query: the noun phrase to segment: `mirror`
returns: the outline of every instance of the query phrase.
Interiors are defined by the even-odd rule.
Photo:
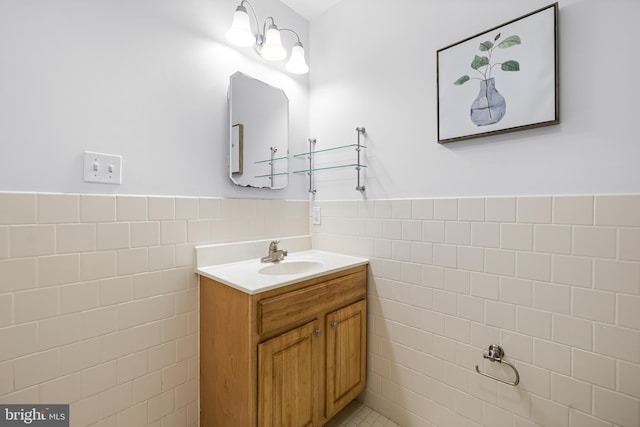
[[[289,129],[288,99],[284,91],[237,71],[230,78],[229,96],[230,134],[229,177],[236,185],[248,187],[279,189],[285,188],[288,182],[288,151]]]

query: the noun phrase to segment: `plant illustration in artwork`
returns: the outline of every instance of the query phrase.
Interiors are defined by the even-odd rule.
[[[471,80],[480,80],[480,89],[477,97],[474,101],[471,107],[470,115],[472,122],[478,126],[484,126],[498,123],[504,116],[506,112],[506,103],[504,97],[499,93],[495,87],[495,79],[492,75],[494,67],[500,66],[500,70],[511,72],[520,70],[520,65],[518,61],[512,60],[492,63],[495,48],[503,49],[522,44],[519,35],[512,35],[501,41],[500,40],[501,35],[499,32],[495,37],[493,41],[485,41],[480,43],[479,50],[484,53],[480,56],[476,54],[471,64],[471,68],[479,74],[479,77],[471,77],[465,74],[453,83],[459,86]]]

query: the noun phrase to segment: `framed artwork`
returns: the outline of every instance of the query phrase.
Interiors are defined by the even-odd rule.
[[[438,143],[444,143],[550,125],[559,124],[559,102],[558,27],[557,23],[558,3],[555,3],[441,49],[437,51],[438,139]]]

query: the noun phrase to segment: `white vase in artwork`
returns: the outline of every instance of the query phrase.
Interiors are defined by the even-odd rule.
[[[472,122],[478,126],[484,126],[498,123],[504,116],[506,112],[506,103],[504,97],[499,93],[495,87],[495,79],[491,78],[486,80],[480,80],[480,87],[478,95],[472,104],[470,110],[470,115]]]

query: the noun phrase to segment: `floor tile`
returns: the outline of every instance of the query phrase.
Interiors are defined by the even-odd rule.
[[[335,416],[325,427],[400,427],[399,425],[380,414],[358,401],[353,401]]]

